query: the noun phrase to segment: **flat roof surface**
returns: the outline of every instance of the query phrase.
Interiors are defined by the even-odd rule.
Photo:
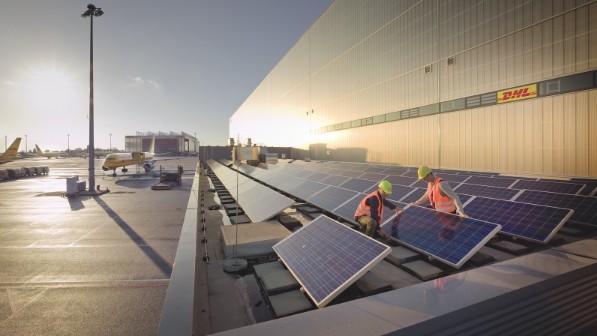
[[[147,174],[134,178],[135,167],[130,166],[127,174],[117,170],[118,178],[99,170],[103,159],[95,160],[95,178],[102,191],[109,187],[110,192],[97,196],[64,197],[67,177],[78,175],[81,180],[87,180],[88,160],[80,158],[53,159],[37,158],[19,160],[0,165],[0,169],[23,167],[49,166],[51,172],[46,176],[35,176],[0,182],[0,335],[156,335],[197,162],[195,156],[156,162],[156,171],[161,165],[166,169],[175,171],[180,164],[185,169],[181,185],[166,191],[154,191],[149,188],[160,180]]]

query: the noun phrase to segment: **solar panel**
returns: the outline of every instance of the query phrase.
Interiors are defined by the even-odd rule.
[[[413,184],[413,183],[417,181],[415,178],[408,177],[395,175],[388,175],[386,179],[393,184],[397,184],[405,186],[409,186]]]
[[[328,185],[332,185],[336,186],[340,185],[350,179],[349,177],[334,175],[333,174],[328,177],[322,180],[321,183]]]
[[[312,173],[312,175],[307,176],[306,179],[311,181],[318,182],[322,181],[324,179],[330,176],[329,174],[316,172],[314,173]]]
[[[480,196],[497,199],[507,200],[511,200],[514,196],[520,192],[520,190],[514,189],[503,188],[486,186],[482,185],[476,185],[463,183],[453,189],[457,194],[466,194],[476,196]]]
[[[366,173],[378,173],[378,174],[383,172],[388,168],[381,166],[369,166],[368,168],[363,171]]]
[[[434,174],[435,176],[440,177],[449,182],[455,183],[459,183],[463,182],[469,178],[470,176],[465,175],[445,174],[441,174],[435,175],[435,172]]]
[[[393,239],[405,245],[453,267],[459,268],[502,228],[498,225],[470,218],[463,218],[459,216],[435,211],[431,209],[414,206],[410,206],[399,215],[388,221],[381,226],[382,230]]]
[[[309,181],[305,181],[295,188],[291,188],[286,192],[296,197],[301,199],[306,200],[313,195],[318,192],[324,189],[327,185],[315,182]]]
[[[358,176],[358,178],[375,181],[380,181],[386,179],[386,178],[388,175],[387,174],[383,174],[375,173],[367,172],[369,173],[363,173],[362,175]]]
[[[290,175],[292,175],[299,178],[305,178],[313,174],[313,172],[308,170],[302,170],[298,171],[297,169],[297,171],[291,174],[287,174]]]
[[[285,181],[279,184],[276,188],[285,192],[292,194],[291,191],[303,184],[306,181],[303,179],[291,176],[287,176]]]
[[[319,216],[312,222],[273,246],[274,250],[319,309],[325,306],[390,253],[391,248],[357,231],[343,225],[325,216]]]
[[[414,202],[418,200],[426,193],[426,189],[420,188],[414,188],[416,189],[406,196],[400,199],[400,201],[408,204]],[[462,202],[462,197],[461,200]]]
[[[417,170],[410,170],[406,172],[401,175],[404,176],[413,178],[417,179],[418,178],[418,174]]]
[[[511,186],[517,179],[511,178],[494,177],[476,176],[472,176],[465,182],[469,184],[474,184],[490,186],[496,187],[507,188]]]
[[[405,167],[389,167],[383,171],[384,174],[393,175],[401,175],[409,170],[409,168]]]
[[[576,194],[586,186],[580,183],[571,183],[551,181],[536,181],[518,180],[511,188],[522,189],[537,190],[569,194]]]
[[[314,205],[330,212],[332,212],[336,208],[357,195],[359,193],[354,191],[341,188],[333,186],[329,186],[305,200]]]
[[[207,162],[218,178],[230,192],[236,194],[238,185],[238,196],[236,200],[243,209],[248,217],[254,222],[260,222],[269,219],[294,203],[293,200],[267,187],[216,162],[212,160]]]
[[[535,204],[546,205],[562,208],[567,208],[575,211],[569,220],[589,224],[597,224],[597,198],[589,196],[573,195],[530,190],[525,190],[524,192],[517,196],[514,200],[518,202],[522,202]]]
[[[480,197],[476,197],[465,208],[466,214],[473,218],[482,220],[502,225],[501,233],[522,238],[528,240],[545,244],[549,242],[557,232],[572,215],[572,211],[568,209],[559,208],[548,206],[502,200]]]
[[[339,187],[359,192],[363,192],[365,193],[373,191],[372,188],[377,186],[379,182],[369,180],[355,178],[351,179],[350,179],[343,183],[339,185]]]
[[[577,183],[582,183],[586,185],[586,187],[581,190],[579,194],[580,195],[595,196],[597,193],[597,180],[593,179],[573,178],[572,177],[572,182]]]
[[[354,219],[354,215],[357,208],[362,199],[367,195],[363,193],[359,193],[353,198],[339,206],[331,211],[333,214],[353,223],[356,223]]]

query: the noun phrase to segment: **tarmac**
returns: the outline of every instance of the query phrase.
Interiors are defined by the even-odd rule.
[[[117,178],[100,170],[102,159],[95,161],[95,181],[102,191],[93,196],[83,192],[75,197],[66,197],[66,178],[78,175],[81,181],[88,178],[88,160],[80,158],[53,159],[39,158],[24,159],[0,165],[0,169],[20,167],[49,166],[50,170],[47,176],[24,177],[0,182],[0,335],[155,335],[158,329],[190,192],[198,161],[196,157],[185,157],[156,163],[155,171],[159,171],[160,165],[166,170],[175,170],[179,164],[183,166],[182,184],[170,190],[151,190],[151,186],[159,181],[159,177],[144,174],[134,178],[135,168],[130,166],[128,174],[117,171]]]

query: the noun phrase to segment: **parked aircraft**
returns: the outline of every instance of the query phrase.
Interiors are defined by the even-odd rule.
[[[152,141],[148,152],[117,153],[112,153],[107,155],[102,165],[102,168],[104,171],[113,170],[112,176],[116,176],[116,169],[122,167],[122,172],[127,172],[128,170],[125,166],[133,165],[142,166],[146,172],[150,172],[154,168],[155,162],[154,160],[155,136]]]
[[[12,161],[19,158],[17,155],[21,140],[21,138],[17,137],[4,153],[0,156],[0,164]]]
[[[58,152],[43,152],[37,144],[35,145],[36,153],[39,156],[47,157],[48,159],[57,157],[62,153]]]

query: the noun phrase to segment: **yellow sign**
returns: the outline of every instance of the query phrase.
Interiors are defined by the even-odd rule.
[[[519,87],[506,90],[498,91],[497,96],[497,103],[502,103],[526,99],[533,98],[537,97],[537,84],[528,85]]]

